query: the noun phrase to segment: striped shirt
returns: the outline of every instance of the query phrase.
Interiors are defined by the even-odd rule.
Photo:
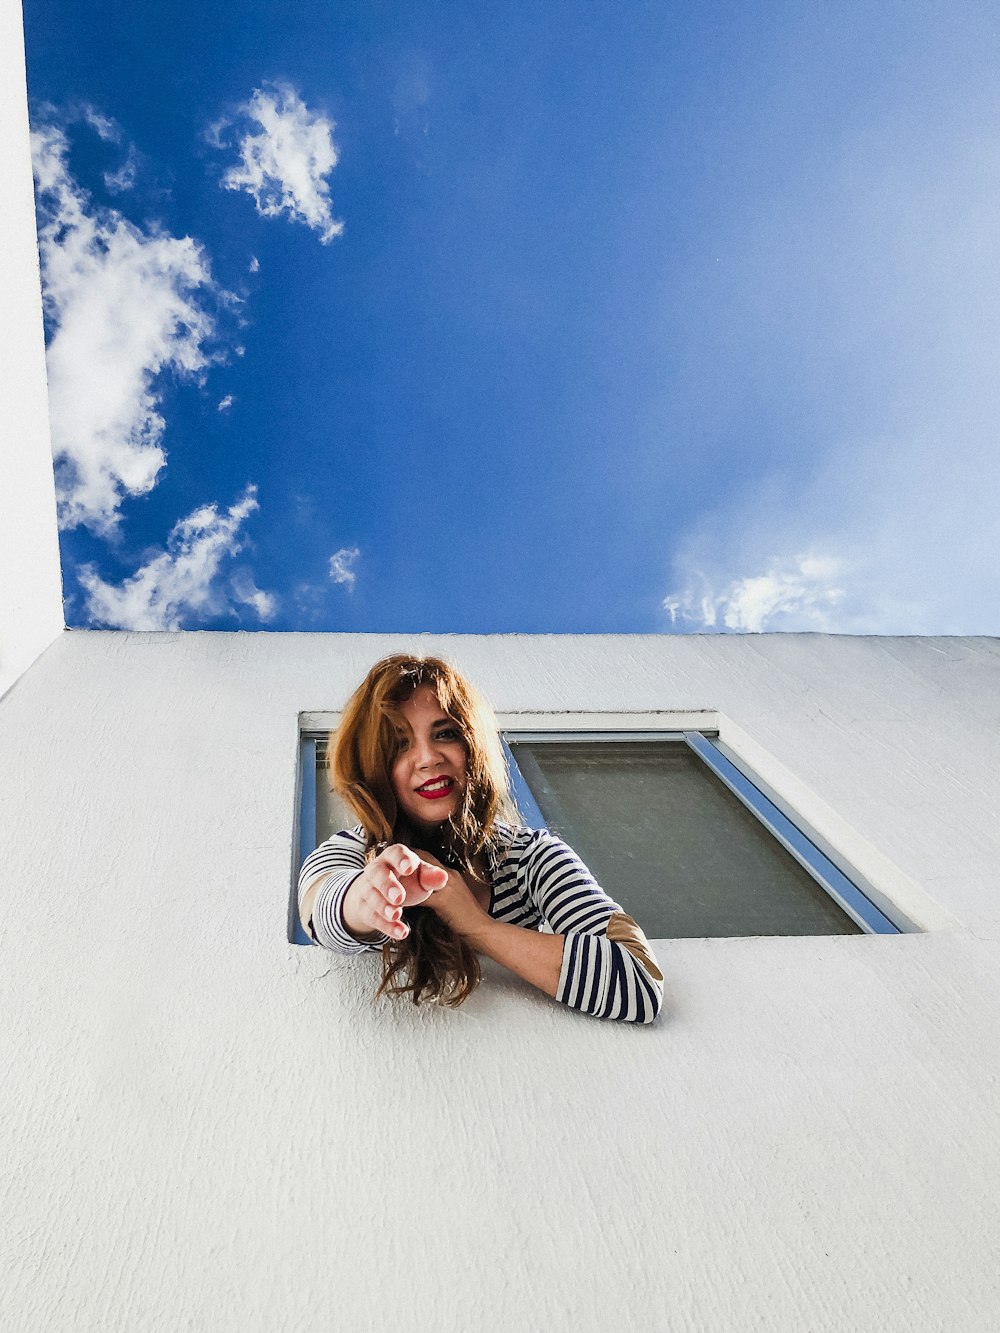
[[[489,915],[496,920],[537,931],[543,920],[555,934],[565,935],[557,1001],[595,1017],[648,1024],[656,1018],[662,1005],[663,978],[641,929],[600,887],[588,869],[568,845],[549,832],[498,824],[506,850],[487,867],[491,886]],[[313,936],[321,946],[344,955],[379,950],[389,936],[382,934],[370,941],[359,941],[346,929],[342,914],[343,901],[352,883],[364,869],[366,840],[361,826],[336,833],[314,850],[303,863],[299,879],[299,903],[309,883],[325,872],[314,901],[311,922]]]

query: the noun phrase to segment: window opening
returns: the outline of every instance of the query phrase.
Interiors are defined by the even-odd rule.
[[[866,896],[849,866],[836,864],[755,784],[753,772],[720,750],[713,733],[702,731],[617,732],[507,731],[502,735],[515,803],[529,827],[550,829],[576,849],[609,894],[640,922],[649,938],[899,933],[899,927]],[[301,945],[313,945],[298,919],[297,873],[308,853],[336,831],[356,825],[356,819],[329,787],[328,732],[304,731],[301,735],[296,847],[288,917],[288,940]]]
[[[550,828],[578,851],[606,890],[642,923],[650,938],[899,933],[899,929],[825,853],[753,783],[752,774],[735,765],[704,732],[587,733],[505,733],[515,798],[527,824]]]

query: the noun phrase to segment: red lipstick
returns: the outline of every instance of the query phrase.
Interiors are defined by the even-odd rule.
[[[450,795],[455,785],[455,780],[450,777],[442,777],[432,780],[416,790],[416,794],[427,800],[439,800]]]

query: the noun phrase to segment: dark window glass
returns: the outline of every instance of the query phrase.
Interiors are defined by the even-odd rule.
[[[549,827],[576,850],[608,893],[637,920],[650,938],[719,937],[766,935],[817,935],[862,933],[850,917],[683,742],[519,742],[509,736],[514,757]]]

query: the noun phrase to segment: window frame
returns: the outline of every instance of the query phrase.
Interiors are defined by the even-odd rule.
[[[865,934],[891,935],[921,931],[837,845],[835,838],[825,837],[772,778],[771,782],[741,754],[737,728],[715,709],[594,712],[550,711],[500,712],[497,719],[515,800],[524,820],[532,827],[548,827],[509,745],[521,741],[570,743],[574,741],[671,742],[685,744],[761,823]],[[316,794],[316,743],[338,728],[340,712],[301,712],[298,721],[298,756],[293,836],[293,869],[287,933],[290,944],[315,945],[302,927],[298,911],[298,874],[305,859],[315,846]]]
[[[854,867],[844,868],[843,859],[830,857],[801,819],[794,819],[764,791],[760,779],[743,763],[720,747],[718,728],[702,727],[655,730],[575,730],[563,728],[522,730],[509,726],[500,730],[516,803],[525,821],[533,828],[547,828],[544,817],[510,745],[530,744],[598,742],[684,744],[747,809],[857,926],[866,934],[898,935],[907,931],[897,912],[887,913],[871,898],[872,888]],[[536,784],[545,782],[540,772],[532,776]]]
[[[316,942],[304,931],[299,912],[298,887],[299,874],[306,858],[315,849],[317,792],[316,775],[316,751],[317,737],[313,728],[306,730],[300,713],[299,724],[293,828],[291,889],[288,907],[286,935],[289,943],[302,946],[315,946]]]

